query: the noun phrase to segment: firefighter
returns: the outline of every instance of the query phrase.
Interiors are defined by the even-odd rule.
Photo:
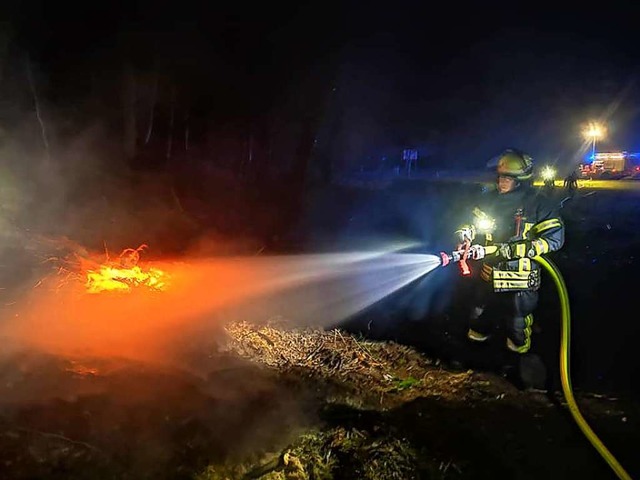
[[[564,184],[564,188],[568,190],[571,196],[573,196],[575,192],[575,191],[578,187],[578,176],[575,170],[574,169],[566,178],[565,176]]]
[[[497,321],[504,320],[506,349],[517,354],[524,354],[530,350],[534,310],[537,306],[541,275],[540,266],[531,258],[560,249],[564,242],[564,224],[558,213],[557,208],[544,193],[535,190],[531,184],[533,162],[530,156],[516,149],[508,149],[489,161],[487,166],[497,174],[495,188],[485,192],[473,212],[473,222],[456,231],[461,242],[467,241],[486,246],[494,245],[498,247],[496,255],[485,255],[483,247],[475,253],[480,261],[478,286],[473,307],[470,315],[467,336],[470,341],[478,343],[486,342],[498,327]]]

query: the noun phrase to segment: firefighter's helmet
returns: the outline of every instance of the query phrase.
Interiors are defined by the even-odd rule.
[[[533,167],[533,159],[528,155],[516,149],[508,149],[490,160],[487,165],[488,168],[494,171],[499,175],[512,177],[519,181],[524,181],[532,179]]]

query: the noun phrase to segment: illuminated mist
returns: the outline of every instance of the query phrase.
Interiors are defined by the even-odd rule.
[[[211,348],[215,343],[216,333],[225,322],[244,320],[255,322],[265,322],[276,317],[286,320],[293,326],[307,326],[324,327],[335,324],[359,312],[436,268],[440,262],[437,256],[426,254],[406,253],[383,251],[250,257],[220,258],[182,262],[153,263],[153,267],[164,271],[170,276],[168,290],[159,292],[140,289],[125,293],[119,292],[87,293],[81,281],[69,280],[66,284],[58,285],[59,279],[52,279],[34,290],[26,300],[15,305],[12,316],[3,320],[0,335],[17,347],[32,347],[59,355],[116,356],[170,364],[186,352]]]

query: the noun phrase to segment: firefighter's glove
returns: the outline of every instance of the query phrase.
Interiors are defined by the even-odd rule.
[[[461,243],[467,242],[472,242],[475,238],[476,233],[474,225],[466,225],[455,231],[458,241]]]
[[[469,250],[469,252],[468,256],[473,260],[480,260],[484,258],[486,254],[486,252],[485,248],[481,245],[472,245]]]
[[[510,260],[515,257],[513,257],[513,251],[510,243],[503,243],[498,245],[498,256],[506,260]]]

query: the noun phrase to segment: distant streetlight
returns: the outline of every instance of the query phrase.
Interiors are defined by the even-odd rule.
[[[605,127],[598,123],[594,122],[590,122],[587,126],[583,131],[583,134],[586,140],[591,141],[592,145],[592,160],[595,160],[595,155],[596,141],[604,137],[605,133]]]

